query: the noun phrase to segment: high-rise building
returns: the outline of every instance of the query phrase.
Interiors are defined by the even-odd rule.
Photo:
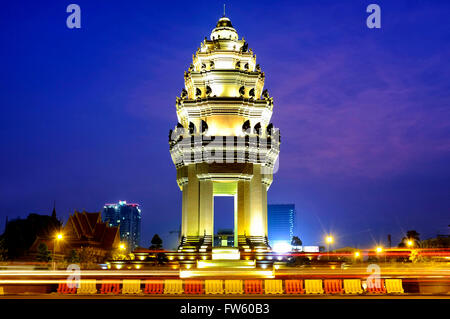
[[[268,206],[268,232],[269,242],[272,247],[276,245],[283,244],[290,244],[294,233],[295,214],[296,214],[295,208],[295,204],[273,204]]]
[[[103,214],[103,220],[108,222],[109,226],[119,226],[121,242],[126,244],[127,250],[132,251],[140,245],[141,219],[141,211],[138,204],[127,203],[126,201],[119,201],[119,203],[111,204],[105,204]]]

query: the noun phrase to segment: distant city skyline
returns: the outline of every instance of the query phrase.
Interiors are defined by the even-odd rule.
[[[227,2],[227,15],[257,55],[257,62],[266,73],[266,87],[275,98],[273,122],[281,129],[280,167],[268,194],[268,203],[294,203],[299,217],[294,233],[307,245],[323,245],[325,235],[332,233],[335,239],[333,247],[353,246],[368,247],[387,243],[387,235],[392,234],[392,246],[397,245],[407,230],[417,230],[423,239],[449,233],[450,213],[450,67],[448,62],[450,31],[447,25],[448,2],[377,1],[382,10],[382,27],[378,30],[368,29],[365,24],[367,3],[351,1],[285,1],[276,5],[265,1]],[[82,29],[67,29],[65,7],[49,3],[29,3],[25,10],[22,1],[5,3],[0,12],[3,30],[1,58],[4,62],[0,81],[0,99],[3,115],[0,119],[2,156],[0,160],[0,229],[4,229],[5,219],[24,218],[30,213],[51,214],[54,199],[58,216],[64,223],[75,210],[102,211],[104,203],[125,200],[139,203],[143,211],[141,245],[149,245],[153,234],[158,233],[170,249],[178,234],[169,232],[179,229],[182,200],[168,149],[167,133],[176,121],[175,98],[184,86],[183,75],[191,63],[191,57],[222,15],[223,3],[202,2],[197,6],[182,1],[168,2],[102,3],[82,0],[79,4],[82,9]],[[217,216],[218,222],[227,216],[228,207],[226,203],[222,216]]]

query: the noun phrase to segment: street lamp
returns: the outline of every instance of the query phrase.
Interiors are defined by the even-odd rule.
[[[414,243],[412,240],[408,240],[407,242],[407,246],[410,247],[411,247],[415,244]]]
[[[62,240],[63,238],[63,237],[62,233],[58,233],[55,237],[54,241],[53,254],[53,270],[56,270],[55,252],[56,251],[57,243],[57,242]]]
[[[359,258],[360,256],[360,252],[358,251],[357,250],[354,254],[355,258]]]
[[[376,247],[376,252],[377,254],[381,254],[383,252],[383,248],[381,246],[377,246],[379,247]],[[384,262],[386,262],[386,254],[384,254]]]
[[[126,248],[125,244],[121,243],[119,246],[119,249],[122,251],[126,250]]]
[[[327,248],[328,260],[330,260],[330,254],[329,256],[330,248],[331,243],[333,243],[333,237],[331,235],[327,235],[329,236],[326,236],[325,240],[327,244]]]

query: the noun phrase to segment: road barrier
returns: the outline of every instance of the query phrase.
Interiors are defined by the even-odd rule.
[[[120,285],[119,283],[114,283],[110,281],[104,280],[102,280],[101,284],[100,293],[103,294],[118,294],[121,292]]]
[[[223,280],[205,280],[205,293],[208,294],[222,294],[224,293],[223,284]]]
[[[164,292],[164,284],[162,280],[146,280],[145,282],[144,293],[149,294],[163,294]]]
[[[244,283],[244,290],[245,294],[261,294],[263,293],[262,280],[245,280]]]
[[[75,294],[77,291],[76,285],[74,283],[73,287],[69,288],[69,287],[66,280],[62,280],[61,282],[60,280],[57,290],[57,292],[61,294]]]
[[[141,281],[139,280],[125,280],[125,278],[122,282],[122,294],[138,294],[142,293],[142,291],[140,287],[141,283]]]
[[[265,279],[263,287],[263,280],[259,279],[237,280],[238,279],[220,280],[166,279],[168,280],[145,280],[144,294],[195,294],[199,295],[206,294],[276,294],[280,295],[285,294],[343,294],[362,294],[364,291],[360,279],[308,279],[304,280],[296,279],[285,279],[283,288],[283,280],[275,279]],[[115,281],[101,280],[101,289],[97,292],[97,283],[96,279],[85,279],[79,281],[79,288],[77,289],[75,284],[70,288],[66,280],[60,280],[58,283],[57,293],[64,294],[72,294],[89,295],[98,293],[105,294],[141,294],[141,280],[136,280],[126,279],[122,280],[122,289],[119,281]],[[395,294],[404,293],[401,279],[367,279],[366,284],[367,285],[366,292],[377,294]],[[3,287],[0,287],[0,295],[4,294]]]
[[[402,279],[386,279],[385,281],[387,294],[388,293],[404,293],[404,290],[402,286]]]
[[[301,280],[285,280],[285,290],[286,294],[304,294],[305,292],[303,288],[303,281]]]
[[[322,287],[322,280],[318,279],[308,279],[304,281],[305,283],[305,293],[308,294],[323,294],[324,292],[323,288]]]
[[[225,293],[228,294],[243,294],[242,284],[242,280],[225,280]]]
[[[182,294],[183,292],[183,281],[181,280],[164,280],[164,294]]]
[[[97,292],[96,283],[96,279],[82,279],[84,280],[80,280],[80,285],[77,291],[77,294],[96,294]]]
[[[324,289],[326,294],[342,294],[344,291],[342,285],[342,280],[338,279],[334,279],[332,280],[324,280]]]
[[[203,294],[204,292],[203,285],[203,281],[201,280],[186,280],[185,283],[185,293],[188,294]]]
[[[269,279],[271,280],[265,280],[264,283],[264,290],[265,294],[283,294],[283,285],[282,280],[275,280]]]
[[[373,279],[367,279],[366,284],[366,292],[371,293],[378,293],[382,294],[386,293],[386,289],[384,285],[384,280],[382,279],[375,279],[371,278]]]
[[[344,279],[344,290],[346,294],[359,294],[363,293],[363,290],[361,286],[361,280],[359,279]]]

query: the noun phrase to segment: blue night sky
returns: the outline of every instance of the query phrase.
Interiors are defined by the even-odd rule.
[[[281,129],[282,139],[279,168],[268,194],[268,203],[295,203],[297,211],[296,232],[306,245],[322,244],[325,232],[333,232],[338,246],[372,247],[376,242],[386,243],[387,234],[391,234],[396,245],[406,230],[415,229],[425,238],[447,233],[450,222],[450,28],[450,1],[331,1],[305,0],[301,1],[226,1],[228,15],[240,36],[244,36],[266,75],[266,87],[274,98],[273,124]],[[55,199],[59,217],[65,222],[73,210],[100,211],[105,203],[121,200],[139,203],[143,209],[142,246],[148,246],[153,233],[159,233],[170,249],[177,237],[168,231],[178,229],[181,219],[181,194],[176,183],[176,173],[169,154],[168,131],[176,125],[175,98],[184,86],[183,75],[200,43],[209,34],[222,14],[223,1],[104,1],[97,0],[39,1],[15,0],[2,3],[0,14],[0,103],[2,115],[0,119],[0,229],[2,233],[5,218],[24,217],[31,213],[50,213]],[[366,28],[366,6],[371,3],[380,4],[382,12],[382,28],[378,30]],[[66,6],[73,2],[81,5],[82,29],[67,29],[66,24]],[[221,199],[217,204],[217,225],[225,228],[232,225],[232,202]]]

